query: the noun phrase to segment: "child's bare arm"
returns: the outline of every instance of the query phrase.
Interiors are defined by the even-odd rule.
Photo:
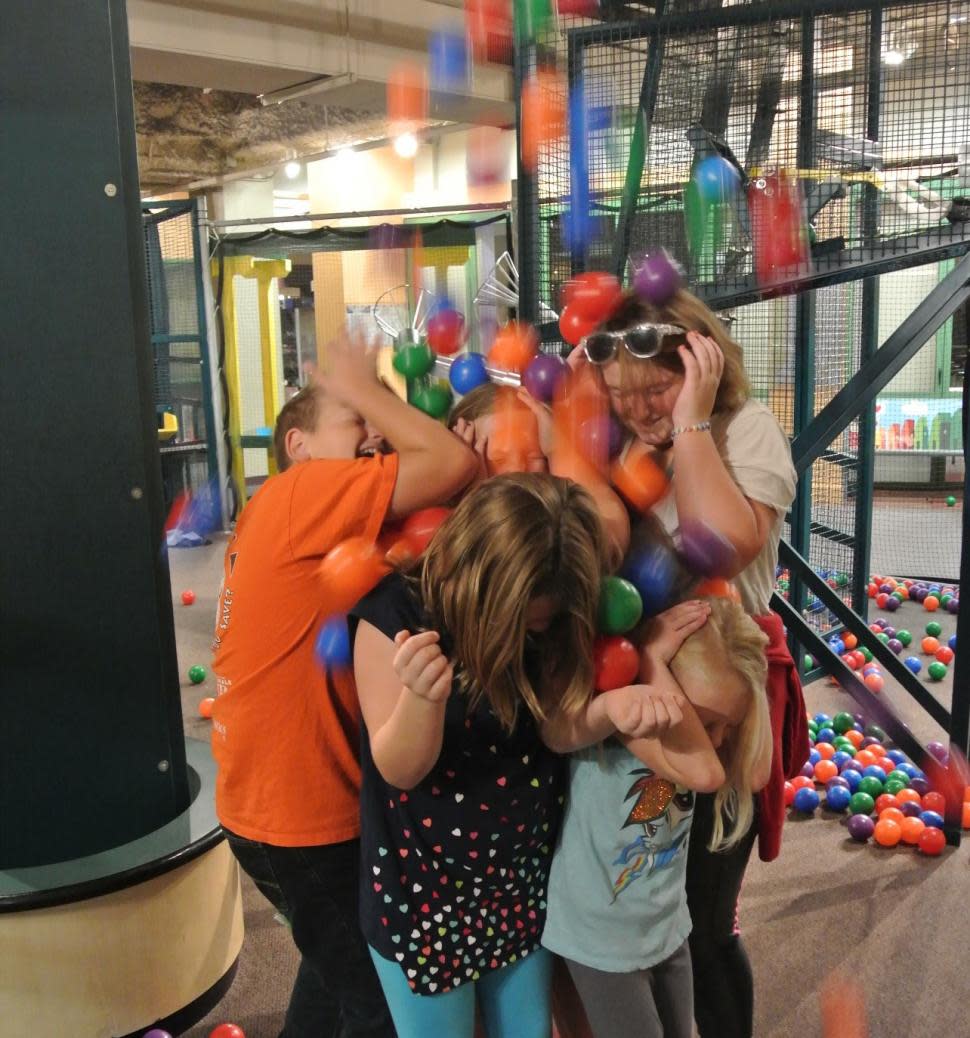
[[[682,720],[657,737],[618,736],[630,752],[657,774],[673,782],[698,792],[715,792],[726,780],[723,766],[694,708],[682,693],[666,664],[653,659],[653,682],[656,689],[669,695],[680,693]]]
[[[356,411],[383,434],[398,454],[398,473],[389,511],[390,518],[402,517],[418,509],[438,504],[450,499],[470,482],[478,470],[478,459],[473,451],[441,423],[401,400],[377,379],[374,353],[360,337],[353,338],[346,333],[328,346],[329,374],[320,377],[326,389]]]
[[[658,735],[680,722],[683,696],[669,694],[645,685],[632,685],[612,690],[592,697],[584,709],[570,716],[560,709],[552,712],[542,724],[540,732],[542,739],[550,749],[560,753],[570,752],[587,747],[617,733],[626,733],[632,736]]]
[[[373,626],[362,620],[359,624],[354,647],[354,672],[363,717],[370,739],[371,752],[375,765],[387,783],[401,789],[412,789],[431,771],[441,751],[446,703],[451,691],[453,672],[451,665],[440,651],[437,632],[426,632],[413,636],[401,631],[393,642]]]

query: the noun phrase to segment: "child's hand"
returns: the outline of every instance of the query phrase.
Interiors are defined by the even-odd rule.
[[[677,653],[686,639],[705,624],[712,610],[708,603],[697,600],[691,600],[677,605],[653,617],[647,632],[647,638],[643,646],[641,659],[642,669],[648,674],[654,661],[665,665],[669,663]]]
[[[683,713],[681,708],[682,696],[670,693],[660,693],[646,685],[630,685],[604,693],[607,716],[620,734],[635,738],[657,738],[683,720]]]
[[[474,421],[468,421],[464,419],[458,419],[453,430],[460,439],[477,454],[479,465],[479,470],[473,482],[479,482],[489,477],[486,459],[488,441],[487,434],[479,430]]]
[[[336,338],[328,343],[326,349],[326,373],[318,372],[317,377],[324,389],[344,401],[348,394],[362,385],[378,385],[376,362],[378,352],[375,342],[369,341],[364,335],[344,329]]]
[[[393,661],[394,670],[401,681],[414,695],[434,703],[443,703],[450,695],[453,678],[453,667],[441,651],[438,644],[439,634],[432,630],[412,636],[407,630],[398,632],[394,640],[398,649]]]
[[[551,458],[554,446],[554,429],[551,408],[537,400],[525,388],[520,388],[516,394],[517,398],[531,411],[537,421],[539,446],[542,453],[547,459]]]

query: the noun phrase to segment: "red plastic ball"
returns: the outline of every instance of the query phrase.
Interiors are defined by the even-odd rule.
[[[639,658],[637,650],[631,642],[619,635],[600,636],[594,644],[594,686],[598,691],[605,692],[631,684],[636,677],[639,669]]]
[[[784,805],[789,806],[792,804],[797,791],[794,785],[789,781],[784,782]],[[965,807],[970,808],[970,805],[964,805]]]
[[[790,780],[790,784],[796,791],[801,788],[814,788],[814,783],[813,779],[803,775],[799,775]]]
[[[245,1034],[242,1028],[235,1024],[231,1023],[224,1023],[219,1025],[210,1032],[209,1038],[246,1038]]]
[[[207,719],[211,718],[215,699],[212,697],[206,697],[201,700],[199,704],[199,712],[200,716]]]
[[[937,856],[941,854],[946,844],[946,838],[942,830],[934,827],[927,827],[919,837],[918,846],[919,851],[929,856]]]
[[[196,600],[196,596],[194,590],[186,589],[181,594],[181,601],[183,605],[188,606],[192,605]]]
[[[445,356],[453,355],[460,349],[464,341],[465,319],[463,315],[454,309],[442,308],[432,315],[427,324],[426,335],[428,343],[436,353]]]
[[[900,803],[896,796],[884,793],[878,796],[875,802],[875,810],[879,816],[885,810],[889,808],[898,808]]]
[[[573,346],[577,346],[585,336],[589,335],[598,325],[599,319],[586,317],[567,305],[562,311],[559,321],[559,329],[564,341]]]
[[[579,274],[567,282],[563,291],[563,299],[565,306],[583,318],[599,323],[609,316],[622,294],[622,289],[617,278],[608,273],[592,271]]]
[[[889,598],[889,594],[884,592],[880,592],[876,597],[876,604],[879,609],[885,609],[887,602]]]
[[[937,791],[930,791],[923,795],[922,802],[922,807],[924,811],[934,811],[944,816],[946,807],[946,800],[944,796]]]
[[[936,660],[946,665],[950,665],[953,661],[955,653],[947,646],[942,646],[934,652]]]
[[[441,507],[432,507],[415,512],[408,516],[402,525],[402,533],[416,557],[422,554],[439,528],[452,512],[449,508]]]

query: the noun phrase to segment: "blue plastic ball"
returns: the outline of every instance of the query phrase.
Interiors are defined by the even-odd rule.
[[[830,727],[825,727],[818,730],[816,742],[822,742],[833,743],[837,733]]]
[[[949,638],[948,643],[949,648],[956,653],[957,639],[957,635],[955,634]]]
[[[877,765],[871,765],[866,767],[865,767],[862,773],[863,777],[876,777],[880,782],[885,783],[887,776],[885,770]]]
[[[849,786],[850,791],[855,792],[859,784],[862,780],[862,774],[856,769],[852,768],[848,768],[841,772],[841,777],[847,781]]]
[[[821,759],[821,755],[818,750],[813,748],[810,751],[808,759],[808,762],[813,765],[817,764]]]
[[[944,825],[944,819],[937,811],[926,810],[921,812],[919,816],[926,826],[938,828],[942,829]]]
[[[852,762],[854,758],[849,754],[844,751],[837,751],[831,759],[836,766],[841,770]]]
[[[797,811],[808,814],[812,813],[819,807],[820,801],[819,795],[814,789],[807,787],[803,787],[796,792],[793,803],[793,807]]]
[[[832,719],[830,715],[823,713],[815,714],[814,721],[819,728],[831,727]]]
[[[317,661],[326,669],[349,667],[351,662],[351,653],[349,635],[345,616],[341,615],[332,618],[325,622],[319,631],[315,644],[314,650]]]
[[[918,657],[914,656],[910,656],[904,661],[906,666],[912,673],[917,674],[922,670],[922,663]]]
[[[920,771],[911,763],[907,761],[902,762],[897,764],[897,770],[903,771],[905,773],[912,779],[917,777]]]
[[[631,582],[640,593],[643,604],[643,613],[645,617],[652,616],[668,608],[672,600],[676,578],[676,565],[672,554],[661,545],[652,545],[632,554],[623,565],[620,575]]]
[[[829,644],[832,649],[836,654],[841,656],[847,651],[844,643],[841,639],[835,638],[830,641]]]
[[[701,199],[707,205],[727,202],[738,191],[741,182],[739,173],[733,165],[720,156],[709,156],[697,164],[693,174],[693,179]]]
[[[456,358],[450,367],[449,378],[452,386],[456,392],[463,395],[488,382],[489,380],[484,357],[477,353],[467,353]]]
[[[826,807],[830,810],[837,812],[843,812],[848,806],[852,795],[849,788],[838,786],[827,789],[826,798]]]
[[[466,85],[468,77],[468,57],[465,36],[446,32],[436,32],[429,37],[429,76],[432,89],[441,92],[452,92]]]
[[[900,764],[906,761],[906,755],[900,750],[896,749],[892,749],[887,752],[887,757],[896,764]]]

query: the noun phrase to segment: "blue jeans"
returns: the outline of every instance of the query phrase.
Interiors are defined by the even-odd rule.
[[[399,1038],[474,1038],[476,995],[479,1001],[485,1031],[489,1038],[550,1038],[552,1032],[551,1013],[552,955],[542,947],[515,963],[487,973],[476,982],[464,984],[443,994],[417,995],[411,990],[400,965],[384,958],[371,947],[370,952],[387,999]]]
[[[389,1012],[360,928],[358,914],[359,840],[330,845],[290,848],[254,842],[224,830],[229,846],[240,865],[260,891],[291,924],[293,938],[302,956],[280,1038],[396,1038]]]

